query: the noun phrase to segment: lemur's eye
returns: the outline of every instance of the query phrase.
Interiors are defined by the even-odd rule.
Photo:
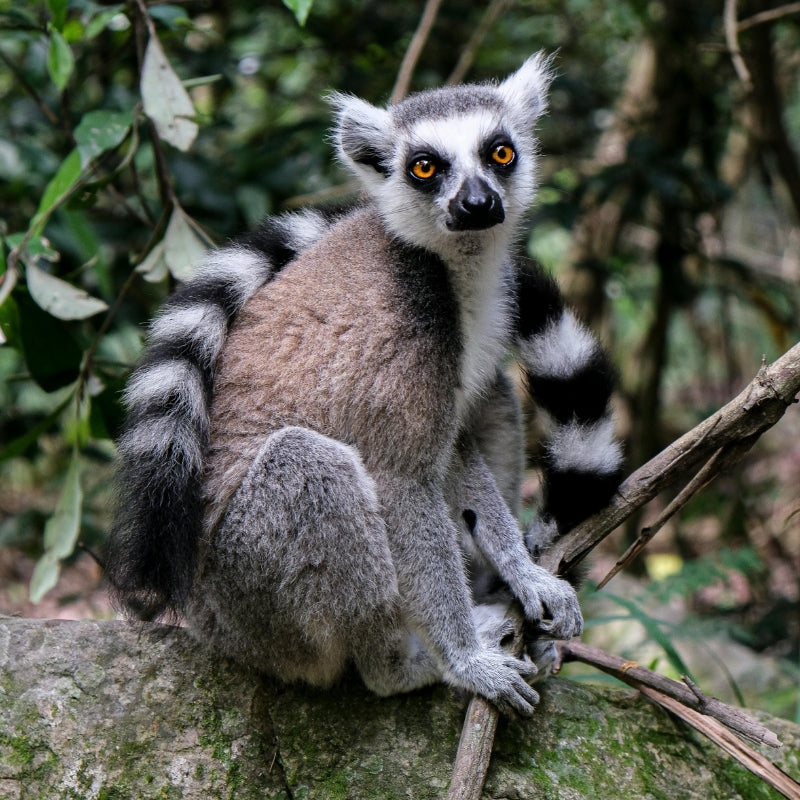
[[[435,162],[426,158],[420,158],[413,162],[410,168],[411,174],[416,178],[422,180],[429,180],[435,176],[437,172],[437,166]]]
[[[516,156],[515,152],[510,145],[500,144],[495,146],[491,152],[491,157],[494,162],[495,163],[502,166],[508,166],[513,162]]]

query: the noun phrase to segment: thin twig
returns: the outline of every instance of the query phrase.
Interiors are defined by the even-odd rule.
[[[442,0],[427,0],[421,19],[404,56],[389,102],[391,104],[397,103],[407,95],[409,90],[412,76],[418,60],[433,27]]]
[[[739,32],[770,22],[776,21],[782,17],[800,13],[800,2],[794,2],[775,8],[770,9],[757,13],[738,23],[737,27]]]
[[[614,566],[598,584],[597,589],[601,589],[617,574],[640,554],[646,546],[671,518],[688,504],[690,500],[716,478],[719,474],[735,465],[750,449],[758,437],[756,436],[720,447],[661,513],[655,521],[642,529],[638,538],[618,560]]]
[[[460,738],[451,781],[447,796],[448,800],[478,800],[481,794],[490,762],[494,739],[499,719],[499,711],[482,697],[474,696],[468,706]]]
[[[166,155],[164,148],[153,121],[145,114],[146,123],[149,131],[155,160],[156,174],[161,202],[164,207],[177,208],[179,204],[170,177]],[[146,28],[150,38],[157,39],[157,34],[154,23],[143,0],[134,0],[134,6],[138,12],[137,18]],[[137,44],[140,72],[143,67],[144,61],[144,42],[138,36]]]
[[[139,13],[141,21],[144,22],[150,36],[155,38],[157,35],[155,25],[150,15],[144,0],[134,0],[134,3]]]
[[[479,800],[485,781],[491,757],[494,739],[499,719],[499,711],[483,697],[473,696],[468,706],[455,760],[447,800]],[[516,602],[508,606],[506,617],[514,622],[514,639],[504,648],[516,658],[522,653],[523,641],[522,631],[523,621],[521,610]]]
[[[726,42],[735,71],[748,92],[752,91],[753,85],[752,78],[743,58],[738,42],[737,9],[736,0],[725,0],[724,13],[723,19]]]
[[[611,579],[636,558],[672,516],[682,509],[696,493],[700,491],[720,472],[717,465],[724,448],[720,448],[702,468],[670,503],[653,523],[643,528],[638,537],[620,557],[612,568],[599,582],[597,586],[598,590],[602,589]]]
[[[446,82],[447,85],[454,85],[462,82],[466,76],[480,47],[494,25],[501,12],[511,5],[512,0],[492,0],[486,9],[482,18],[461,52],[457,63]]]
[[[774,732],[741,711],[701,692],[698,687],[687,678],[681,683],[639,665],[585,644],[577,640],[558,644],[563,661],[579,661],[590,665],[638,689],[644,686],[657,690],[699,713],[712,717],[741,736],[756,744],[764,744],[777,749],[781,744]]]
[[[26,78],[24,73],[18,69],[17,65],[0,49],[0,58],[14,75],[15,79],[19,82],[22,87],[31,97],[41,111],[53,125],[59,125],[59,120],[55,113],[50,109],[42,99],[37,91]]]

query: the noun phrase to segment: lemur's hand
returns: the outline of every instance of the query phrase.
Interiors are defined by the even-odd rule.
[[[482,649],[470,657],[467,662],[451,666],[450,682],[487,699],[503,714],[510,715],[515,713],[528,717],[532,715],[534,707],[539,701],[539,694],[530,687],[527,681],[536,675],[537,668],[529,659],[519,659],[497,650]]]
[[[540,636],[552,639],[569,639],[581,634],[583,629],[583,620],[575,589],[567,581],[557,578],[541,567],[536,567],[536,583],[528,587],[527,597],[521,599],[523,604],[526,620]]]

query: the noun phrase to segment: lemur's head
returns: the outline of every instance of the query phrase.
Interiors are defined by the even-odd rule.
[[[546,93],[551,77],[548,59],[538,55],[527,60],[520,69],[498,85],[488,84],[455,86],[421,92],[383,110],[350,95],[332,94],[331,101],[338,113],[335,132],[340,158],[354,171],[377,206],[391,232],[407,242],[437,250],[451,249],[458,239],[474,240],[511,232],[532,201],[537,183],[537,142],[532,129],[546,107]]]

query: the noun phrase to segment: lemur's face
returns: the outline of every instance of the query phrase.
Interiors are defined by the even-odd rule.
[[[401,220],[403,228],[422,240],[433,234],[450,238],[469,232],[483,232],[498,227],[513,226],[534,197],[536,156],[532,135],[519,135],[502,115],[494,111],[479,109],[443,119],[422,119],[402,132],[383,187],[376,199],[389,218]]]
[[[470,120],[455,119],[447,126],[432,126],[432,131],[416,130],[407,149],[407,154],[401,167],[405,169],[404,177],[411,189],[432,199],[438,208],[445,227],[450,231],[485,230],[505,221],[504,190],[519,165],[519,157],[511,137],[502,126],[483,137],[483,141],[475,141],[473,136],[464,137],[459,135],[464,130],[475,130],[476,125]]]
[[[453,87],[422,92],[384,110],[354,98],[338,95],[332,99],[339,108],[338,142],[342,158],[355,170],[390,230],[404,241],[444,254],[470,250],[510,234],[533,199],[536,186],[537,146],[532,126],[545,107],[544,95],[549,77],[545,61],[534,57],[502,84]]]

